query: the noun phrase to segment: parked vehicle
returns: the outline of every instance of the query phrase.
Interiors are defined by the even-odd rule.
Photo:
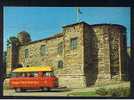
[[[15,89],[16,92],[24,91],[30,89],[40,89],[44,91],[45,90],[49,90],[53,88],[58,88],[58,78],[55,76],[53,71],[54,71],[52,67],[48,66],[43,66],[41,67],[37,66],[35,67],[27,67],[17,68],[14,70],[13,70],[11,74],[12,74],[10,79],[9,80],[9,86],[11,89]]]

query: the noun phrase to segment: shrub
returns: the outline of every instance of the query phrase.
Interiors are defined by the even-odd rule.
[[[98,88],[100,89],[96,90],[96,94],[100,95],[101,96],[110,96],[119,97],[126,96],[130,96],[130,88],[128,87],[120,87],[116,88],[111,88],[107,89],[103,88]]]
[[[129,96],[130,94],[130,88],[128,87],[117,87],[119,88],[110,89],[108,94],[111,94],[109,95],[117,97],[122,96]]]
[[[103,96],[107,95],[108,93],[106,89],[107,88],[100,87],[102,88],[100,88],[96,90],[96,94]]]
[[[120,90],[117,89],[119,88],[112,88],[114,89],[109,89],[108,91],[108,95],[111,96],[117,97],[121,96],[121,94]]]
[[[123,93],[124,96],[130,96],[130,87],[126,87],[125,89],[126,89]]]

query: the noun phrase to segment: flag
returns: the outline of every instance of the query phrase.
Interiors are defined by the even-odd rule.
[[[79,7],[77,9],[79,14],[83,14],[82,13]]]

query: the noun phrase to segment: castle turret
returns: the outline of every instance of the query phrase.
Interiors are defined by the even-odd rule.
[[[17,39],[19,38],[14,37],[10,37],[8,41],[7,42],[7,61],[6,59],[7,65],[6,64],[7,68],[6,70],[7,74],[11,72],[12,68],[12,67],[16,65],[18,61],[18,47],[20,44],[19,40]]]
[[[31,40],[31,38],[28,32],[24,31],[23,31],[19,33],[18,32],[17,37],[20,42],[20,44],[24,45],[25,44],[29,43]]]
[[[18,62],[19,53],[18,55],[19,47],[21,45],[23,45],[29,43],[31,40],[31,38],[28,32],[24,31],[23,31],[19,33],[18,32],[17,37],[10,37],[8,41],[7,42],[7,62],[6,60],[7,64],[6,66],[7,66],[6,72],[7,70],[7,74],[11,72],[11,71],[17,67],[22,67]]]

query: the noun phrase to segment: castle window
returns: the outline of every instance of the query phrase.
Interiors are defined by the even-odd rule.
[[[111,69],[111,73],[114,77],[114,75],[118,75],[119,73],[119,68],[117,67],[112,67]]]
[[[58,62],[58,68],[63,68],[63,61],[61,60],[59,61]]]
[[[71,38],[70,43],[70,48],[72,49],[76,49],[77,47],[77,37],[73,38]]]
[[[29,54],[29,50],[27,49],[25,49],[25,58],[28,58]]]
[[[61,54],[63,51],[63,42],[60,42],[58,45],[58,49],[57,50],[58,54]]]
[[[48,54],[48,49],[46,45],[42,45],[40,48],[40,55],[43,56]]]

